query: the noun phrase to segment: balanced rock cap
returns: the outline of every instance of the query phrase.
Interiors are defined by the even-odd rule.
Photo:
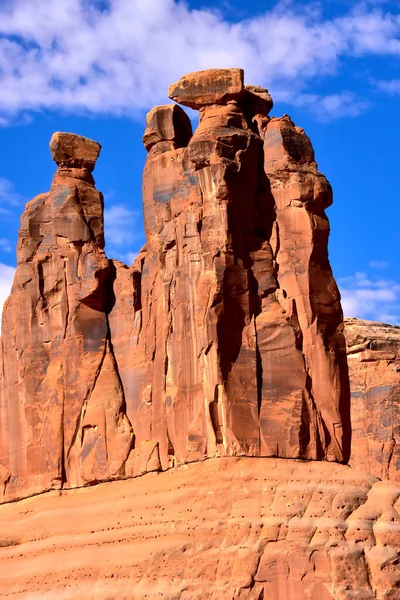
[[[186,147],[192,136],[192,126],[189,118],[182,108],[175,104],[155,106],[146,116],[146,127],[143,140],[146,149],[150,150],[156,143],[164,141],[170,141],[175,143],[177,147]]]
[[[97,142],[86,137],[70,133],[62,132],[55,132],[50,141],[50,150],[54,161],[60,166],[66,166],[82,168],[86,168],[89,172],[93,171],[101,149],[101,145]]]
[[[259,86],[251,85],[244,85],[244,93],[242,97],[241,101],[245,107],[249,109],[254,114],[258,113],[266,115],[272,110],[273,106],[273,101],[271,96],[267,89],[263,88]]]
[[[220,104],[234,99],[238,99],[242,93],[244,88],[244,73],[242,69],[234,68],[229,69],[212,69],[190,73],[184,76],[175,83],[171,85],[168,91],[168,97],[180,104],[195,109],[199,109],[204,106],[215,104]]]

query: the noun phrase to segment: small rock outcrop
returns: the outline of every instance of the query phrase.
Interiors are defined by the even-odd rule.
[[[400,481],[400,327],[356,319],[346,319],[345,324],[351,388],[352,447],[350,465],[360,470],[374,475],[382,479],[392,479]]]

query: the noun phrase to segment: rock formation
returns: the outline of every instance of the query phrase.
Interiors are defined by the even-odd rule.
[[[101,148],[96,142],[67,133],[54,134],[50,146],[58,168],[50,191],[29,202],[21,219],[18,247],[18,266],[13,287],[3,315],[0,423],[0,478],[3,502],[54,488],[76,487],[113,478],[131,477],[213,457],[234,456],[301,458],[346,463],[350,457],[350,390],[340,297],[329,264],[327,246],[329,226],[324,210],[332,203],[332,189],[317,167],[310,138],[287,117],[269,118],[273,100],[266,89],[244,83],[241,69],[216,69],[187,75],[169,88],[170,98],[199,111],[201,121],[193,134],[189,118],[177,103],[156,107],[148,113],[143,140],[148,153],[143,179],[143,207],[147,243],[131,267],[107,258],[104,252],[103,201],[91,175]],[[395,478],[399,468],[393,443],[397,408],[393,408],[391,420],[385,416],[384,454],[387,466],[365,468],[380,476]],[[354,442],[352,462],[361,467],[367,463],[360,450],[362,443]],[[369,434],[370,446],[382,439],[381,431]],[[382,403],[397,403],[380,391]],[[365,426],[358,424],[354,432],[364,436]],[[368,418],[360,409],[352,419]],[[358,374],[352,374],[356,387]]]
[[[127,406],[136,406],[130,417],[138,440],[150,435],[158,441],[162,467],[201,459],[206,456],[233,455],[297,457],[346,461],[349,455],[349,390],[339,293],[333,280],[327,256],[328,225],[324,210],[331,202],[331,188],[323,175],[318,172],[310,141],[288,118],[268,119],[272,101],[266,89],[243,85],[242,70],[210,70],[185,76],[170,88],[169,96],[183,105],[200,110],[200,124],[191,138],[186,114],[175,106],[154,108],[149,114],[144,139],[149,153],[144,174],[143,197],[147,244],[142,266],[141,285],[142,330],[138,342],[140,359],[132,357],[130,380],[140,382]]]
[[[351,390],[352,447],[350,465],[367,473],[371,473],[382,479],[392,479],[400,481],[400,327],[355,319],[346,319],[345,331],[347,340]]]
[[[244,83],[241,69],[216,69],[187,75],[170,87],[169,98],[199,111],[201,121],[193,134],[189,118],[177,103],[156,107],[148,113],[143,141],[148,152],[142,185],[146,243],[131,267],[105,257],[102,198],[91,175],[100,151],[98,143],[70,133],[55,133],[49,147],[58,166],[50,191],[29,202],[21,218],[14,285],[3,312],[0,390],[0,502],[7,503],[0,508],[0,594],[2,598],[141,598],[233,600],[400,600],[400,328],[351,319],[346,321],[347,357],[339,293],[330,268],[327,248],[329,225],[324,211],[332,202],[331,186],[318,169],[309,137],[287,117],[269,118],[273,100],[266,89]]]
[[[133,437],[132,427],[125,413],[124,395],[111,343],[107,314],[109,296],[110,264],[104,252],[103,213],[103,197],[95,188],[91,173],[100,151],[100,144],[72,134],[55,133],[49,145],[58,167],[49,193],[40,195],[28,203],[21,219],[17,253],[18,264],[11,294],[4,308],[2,327],[2,391],[0,411],[0,473],[3,499],[7,500],[40,492],[50,488],[78,486],[124,474],[125,462],[131,449]]]

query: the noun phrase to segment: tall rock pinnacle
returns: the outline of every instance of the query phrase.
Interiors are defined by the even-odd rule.
[[[83,137],[65,133],[55,133],[50,144],[53,157],[59,166],[49,193],[40,195],[28,203],[21,219],[17,254],[18,264],[11,295],[4,308],[2,331],[3,368],[2,397],[0,411],[0,452],[5,500],[31,494],[54,487],[75,486],[119,475],[131,448],[132,428],[124,412],[124,396],[111,348],[106,311],[109,293],[106,282],[111,268],[104,252],[103,215],[103,197],[95,188],[91,173],[100,151],[100,145]]]
[[[152,434],[159,441],[162,466],[218,455],[276,456],[347,461],[349,456],[349,387],[339,294],[330,269],[327,252],[328,221],[323,210],[331,203],[331,188],[323,175],[318,172],[309,138],[287,118],[271,120],[268,115],[273,103],[266,89],[243,85],[243,72],[237,69],[221,69],[189,74],[170,87],[169,95],[180,103],[200,110],[200,124],[185,148],[162,139],[151,147],[145,168],[143,194],[147,248],[142,271],[142,334],[143,356],[147,366],[140,389],[144,399],[132,419],[135,432],[150,420]],[[170,122],[175,131],[170,139],[179,137],[184,124]],[[164,114],[165,106],[151,111],[151,121],[158,112]],[[143,410],[151,393],[151,412]]]
[[[287,116],[271,119],[272,98],[266,89],[244,83],[241,69],[215,69],[186,75],[169,89],[171,99],[200,111],[200,123],[193,134],[189,118],[177,103],[155,107],[148,113],[143,141],[148,152],[143,179],[143,206],[147,243],[131,267],[107,259],[104,250],[102,195],[95,189],[92,173],[101,148],[96,142],[67,133],[55,133],[49,145],[58,168],[50,191],[29,202],[21,219],[18,247],[18,266],[11,295],[3,313],[3,373],[0,410],[0,473],[4,501],[55,487],[72,487],[115,477],[132,476],[214,456],[284,457],[347,462],[350,455],[350,395],[340,298],[329,264],[327,248],[329,225],[324,210],[333,201],[330,185],[317,168],[310,140]]]

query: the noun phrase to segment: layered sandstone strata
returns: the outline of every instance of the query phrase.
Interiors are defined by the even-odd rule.
[[[347,341],[351,391],[352,450],[350,464],[367,473],[371,473],[382,479],[394,479],[400,481],[400,328],[374,322],[355,319],[345,319],[345,332]]]
[[[345,466],[331,463],[279,459],[221,458],[184,466],[159,474],[148,474],[139,479],[112,482],[88,488],[50,493],[0,507],[0,596],[5,599],[22,600],[60,599],[99,600],[111,599],[162,600],[398,600],[400,596],[400,488],[397,482],[382,481]]]

